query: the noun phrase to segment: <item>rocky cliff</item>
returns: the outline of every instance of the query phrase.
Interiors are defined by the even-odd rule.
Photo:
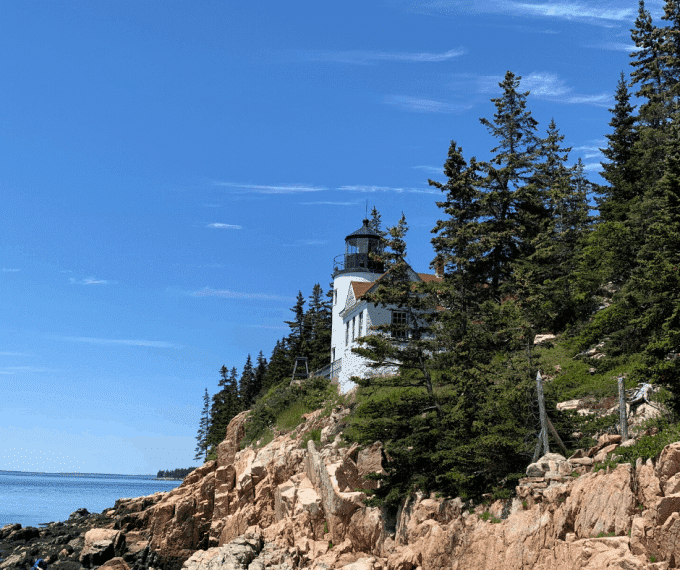
[[[460,499],[447,500],[415,495],[395,513],[365,506],[363,490],[373,484],[362,476],[381,469],[382,453],[379,442],[370,448],[344,447],[339,435],[347,410],[338,407],[329,417],[311,413],[293,434],[280,435],[264,447],[239,449],[247,414],[232,419],[216,459],[190,474],[175,491],[122,501],[97,519],[100,529],[91,529],[81,537],[80,550],[64,550],[52,560],[57,568],[95,567],[100,564],[118,568],[185,568],[189,570],[331,569],[358,570],[520,570],[634,569],[673,568],[680,564],[680,442],[666,447],[656,463],[621,464],[612,471],[589,472],[590,464],[579,456],[570,461],[559,456],[547,457],[532,468],[531,476],[524,480],[515,499],[466,509]],[[318,449],[312,440],[303,445],[305,433],[321,428],[322,442]],[[592,456],[613,445],[605,437]],[[17,560],[9,558],[0,565],[0,570],[13,567]]]

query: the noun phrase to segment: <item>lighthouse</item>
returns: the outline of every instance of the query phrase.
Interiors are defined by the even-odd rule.
[[[354,375],[360,375],[365,368],[361,358],[351,352],[351,347],[356,345],[356,339],[369,334],[368,330],[370,326],[368,310],[365,303],[359,303],[360,298],[378,279],[384,273],[384,265],[380,258],[383,250],[383,240],[380,234],[371,226],[369,219],[364,219],[360,228],[345,237],[345,252],[335,258],[333,273],[333,294],[331,350],[332,376],[337,378],[343,393],[353,385],[348,379]]]

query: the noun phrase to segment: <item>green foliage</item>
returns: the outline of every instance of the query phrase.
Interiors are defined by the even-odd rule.
[[[282,431],[293,429],[301,422],[302,415],[321,408],[326,404],[337,401],[338,397],[336,388],[329,380],[319,377],[313,377],[297,385],[281,384],[270,389],[255,405],[252,409],[245,427],[245,436],[241,443],[243,447],[260,439],[267,432],[271,432],[274,427]]]
[[[487,522],[487,521],[495,524],[501,522],[501,519],[498,518],[493,515],[488,511],[485,511],[480,517],[483,521]]]
[[[644,461],[648,459],[656,460],[665,446],[680,440],[680,424],[671,424],[661,420],[656,422],[660,429],[658,435],[652,436],[644,436],[634,445],[630,447],[618,448],[615,453],[616,459],[594,465],[593,471],[599,471],[608,467],[613,468],[617,465],[623,463],[630,463],[634,465],[637,459],[640,458]]]
[[[196,469],[196,467],[190,467],[186,468],[178,468],[170,470],[159,470],[156,477],[160,479],[162,478],[175,479],[183,479],[190,473]]]
[[[309,441],[314,441],[318,449],[320,445],[321,441],[321,429],[313,429],[308,432],[304,435],[302,440],[300,444],[300,448],[306,449]]]
[[[210,396],[206,387],[203,400],[204,404],[200,419],[199,426],[196,438],[197,442],[194,460],[202,460],[207,461],[208,451],[208,436],[210,425]]]

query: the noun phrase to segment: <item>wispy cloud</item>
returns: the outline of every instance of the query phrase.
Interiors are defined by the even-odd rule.
[[[27,353],[8,351],[0,351],[0,356],[24,357],[30,356],[32,356],[31,355]]]
[[[324,245],[328,243],[327,240],[297,240],[293,243],[289,244],[283,244],[284,247],[290,247],[309,246]]]
[[[97,279],[93,277],[88,278],[81,279],[69,278],[70,283],[74,284],[83,285],[105,285],[118,283],[116,281]]]
[[[325,52],[321,51],[304,53],[305,59],[309,61],[326,61],[331,62],[364,65],[374,64],[383,61],[390,61],[420,63],[431,63],[447,61],[465,54],[467,52],[462,48],[458,48],[441,53],[419,52],[414,53],[402,52],[389,52],[367,51],[345,51]]]
[[[338,188],[338,190],[345,191],[350,191],[371,193],[380,192],[411,193],[439,194],[439,190],[433,190],[425,188],[399,187],[374,186],[370,185],[355,185],[353,186],[342,186]]]
[[[485,13],[500,13],[521,16],[584,22],[597,25],[610,26],[623,22],[627,23],[633,20],[636,13],[635,9],[628,6],[622,6],[623,2],[617,2],[618,6],[612,6],[613,2],[604,3],[592,0],[583,0],[579,2],[564,1],[560,2],[523,2],[503,0],[493,0],[461,2],[460,0],[434,0],[417,5],[416,11],[435,15],[439,14],[449,16],[457,15],[464,12],[476,14]]]
[[[234,188],[246,193],[250,192],[254,193],[269,194],[288,194],[325,191],[328,188],[304,184],[281,184],[273,185],[251,184],[245,184],[233,182],[214,181],[213,185],[221,187]]]
[[[22,270],[18,268],[7,268],[3,267],[2,269],[2,273],[14,273],[19,272]]]
[[[355,206],[359,204],[359,202],[344,202],[322,201],[317,201],[313,202],[301,202],[300,205],[321,205],[342,206]]]
[[[223,223],[210,223],[206,225],[207,228],[224,229],[231,229],[238,230],[242,229],[242,226],[238,225],[229,224]]]
[[[54,372],[54,370],[39,367],[31,366],[11,366],[9,367],[0,367],[0,374],[7,375],[12,375],[22,373],[41,373]]]
[[[589,171],[593,171],[598,172],[602,171],[602,167],[601,163],[597,162],[599,163],[589,163],[584,165],[584,170]]]
[[[191,292],[190,295],[196,297],[215,297],[231,299],[254,300],[262,300],[285,301],[287,302],[296,300],[292,297],[288,297],[284,296],[259,293],[254,293],[238,292],[227,290],[218,290],[205,287],[205,288],[197,291]]]
[[[383,99],[382,103],[394,106],[402,110],[414,112],[427,113],[444,113],[448,114],[455,113],[462,113],[472,108],[472,105],[454,103],[424,98],[401,95],[386,95]]]
[[[560,97],[569,93],[570,88],[566,86],[565,81],[555,74],[549,73],[534,72],[522,78],[520,88],[529,90],[533,96],[540,97]]]
[[[133,346],[157,348],[167,348],[178,349],[183,347],[175,343],[160,341],[140,339],[114,339],[90,337],[58,336],[57,339],[62,341],[83,343],[96,345],[109,346]]]
[[[602,107],[610,107],[612,104],[612,95],[609,93],[601,93],[603,94],[587,95],[575,95],[569,96],[559,101],[562,102],[572,104],[587,104]]]
[[[442,174],[443,172],[443,167],[425,166],[414,166],[410,168],[421,170],[429,174]]]
[[[634,19],[636,11],[632,8],[615,8],[604,6],[600,3],[592,4],[565,2],[534,3],[524,2],[506,2],[504,4],[507,10],[518,14],[570,20],[602,20],[610,22],[630,22]],[[494,1],[493,5],[498,5]]]
[[[533,72],[527,75],[521,75],[519,91],[530,91],[531,97],[549,100],[559,103],[570,104],[586,104],[603,107],[608,107],[611,103],[612,96],[608,93],[585,95],[574,93],[574,89],[563,79],[553,72]],[[498,95],[500,91],[499,83],[504,80],[501,76],[458,74],[456,82],[451,85],[452,90],[465,90],[470,88],[471,84],[478,93]]]
[[[588,46],[590,47],[608,50],[613,51],[622,51],[630,53],[636,52],[642,49],[630,43],[616,42],[606,42],[599,44]]]
[[[606,146],[606,141],[596,141],[600,143],[598,146],[594,145],[584,145],[572,148],[573,151],[578,151],[582,152],[585,159],[595,158],[603,156],[600,148]]]
[[[241,325],[248,328],[259,328],[273,330],[289,330],[289,327],[281,325],[263,325],[253,324],[250,324],[246,325]]]

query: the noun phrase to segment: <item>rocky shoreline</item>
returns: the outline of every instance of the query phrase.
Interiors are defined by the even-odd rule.
[[[666,446],[656,462],[623,463],[610,470],[592,471],[592,460],[616,452],[616,436],[602,436],[597,446],[567,459],[554,453],[529,466],[515,498],[469,506],[462,501],[415,494],[394,513],[366,505],[363,490],[376,483],[363,478],[365,474],[382,470],[383,453],[379,441],[367,448],[345,447],[340,436],[348,409],[337,408],[327,417],[322,410],[307,415],[294,432],[277,434],[269,444],[239,449],[247,416],[245,412],[233,419],[218,450],[218,457],[189,474],[178,488],[148,496],[117,501],[114,507],[96,515],[79,509],[66,521],[37,528],[8,525],[0,529],[0,570],[28,570],[36,558],[46,558],[52,570],[108,569],[115,570],[436,570],[595,570],[614,567],[629,570],[665,570],[680,566],[680,441]],[[322,434],[319,447],[305,435],[311,431]]]

